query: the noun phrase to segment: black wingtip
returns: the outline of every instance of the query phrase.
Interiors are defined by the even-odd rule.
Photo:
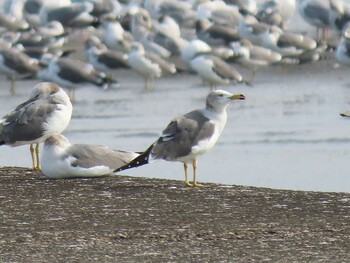
[[[153,145],[151,145],[148,149],[137,157],[127,164],[113,171],[113,173],[116,173],[125,170],[141,166],[149,163],[149,159],[151,151],[153,147]]]

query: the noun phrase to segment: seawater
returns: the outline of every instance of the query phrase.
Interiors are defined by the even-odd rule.
[[[339,116],[339,112],[350,109],[350,81],[347,76],[349,68],[343,67],[337,68],[335,60],[326,60],[310,64],[285,68],[281,67],[264,68],[258,71],[252,87],[243,85],[229,85],[222,88],[234,93],[243,93],[247,97],[246,101],[233,101],[228,111],[228,120],[224,131],[215,147],[209,152],[198,159],[198,181],[302,190],[350,192],[350,119],[345,119]],[[93,87],[83,87],[77,90],[71,123],[64,134],[72,143],[82,143],[101,144],[117,149],[139,151],[144,150],[157,139],[161,132],[173,117],[204,106],[205,97],[209,90],[195,75],[182,74],[174,76],[168,76],[156,81],[154,91],[146,92],[143,87],[143,80],[131,70],[115,73],[121,84],[119,89],[103,90]],[[142,167],[125,171],[121,174],[184,180],[182,163],[159,161]],[[16,81],[16,96],[10,96],[8,92],[9,82],[2,77],[0,95],[0,116],[4,115],[28,97],[31,89],[38,81]],[[32,166],[28,146],[14,148],[4,146],[0,148],[0,166]],[[248,79],[250,74],[249,70],[240,69]]]

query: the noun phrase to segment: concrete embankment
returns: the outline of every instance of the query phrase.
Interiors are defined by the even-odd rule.
[[[186,188],[182,181],[177,181],[119,176],[88,179],[45,180],[40,173],[25,168],[5,167],[0,169],[0,262],[270,262],[350,262],[350,194],[277,190],[261,188],[211,184],[205,188]]]

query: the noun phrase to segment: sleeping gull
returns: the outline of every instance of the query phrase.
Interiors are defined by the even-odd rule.
[[[116,169],[128,163],[139,155],[138,153],[114,150],[102,145],[82,144],[70,144],[67,138],[60,134],[56,134],[49,137],[45,140],[42,155],[42,171],[46,178],[61,178],[86,177],[93,177],[109,175]]]
[[[46,138],[54,134],[62,132],[68,125],[71,118],[72,110],[72,105],[66,92],[55,84],[47,82],[43,82],[38,84],[33,88],[29,99],[25,102],[17,106],[14,111],[9,113],[0,119],[0,145],[8,145],[13,147],[30,144],[30,148],[32,159],[34,169],[40,169],[39,156],[39,143],[45,141]],[[33,144],[36,144],[36,163],[34,156],[34,149]]]
[[[127,165],[126,165],[114,171],[117,172],[127,169],[140,166],[146,164],[158,159],[163,159],[169,161],[178,161],[184,163],[185,179],[186,186],[202,186],[196,182],[196,176],[197,158],[208,151],[214,146],[225,126],[227,118],[226,110],[231,100],[245,100],[244,95],[240,94],[235,95],[223,90],[213,90],[207,95],[206,102],[206,108],[192,111],[184,115],[174,118],[162,133],[161,137],[154,143],[142,154]],[[192,163],[193,169],[193,183],[188,180],[187,168],[188,163]]]

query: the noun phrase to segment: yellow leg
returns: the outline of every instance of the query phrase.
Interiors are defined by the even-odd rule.
[[[193,171],[193,186],[202,187],[204,187],[204,185],[197,183],[196,178],[196,174],[197,164],[196,160],[194,160],[192,161]]]
[[[185,185],[189,187],[191,187],[194,185],[192,184],[188,181],[188,175],[187,170],[188,166],[187,163],[182,163],[184,164],[185,178]]]
[[[30,149],[32,160],[33,169],[36,169],[35,159],[34,154],[34,149],[33,144],[30,144]]]
[[[37,162],[35,167],[33,168],[36,170],[40,170],[40,166],[39,155],[39,143],[37,143],[35,148],[36,158],[36,162]]]
[[[10,95],[14,95],[15,93],[15,76],[11,76],[10,92]]]

